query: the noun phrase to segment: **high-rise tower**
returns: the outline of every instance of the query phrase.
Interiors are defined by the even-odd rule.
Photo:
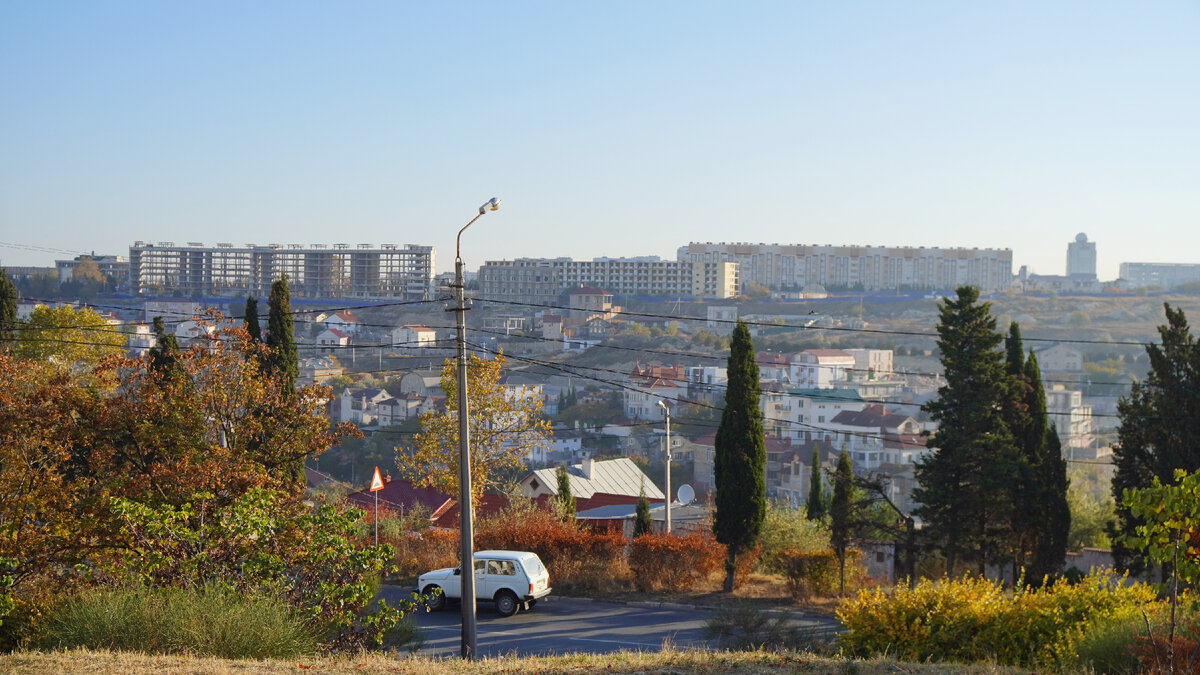
[[[1068,244],[1066,272],[1067,276],[1086,275],[1094,279],[1096,278],[1096,250],[1094,242],[1089,242],[1086,234],[1081,232],[1076,236],[1075,241]]]

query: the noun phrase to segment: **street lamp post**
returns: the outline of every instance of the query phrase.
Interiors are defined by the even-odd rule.
[[[456,240],[455,278],[456,306],[448,310],[456,313],[457,346],[458,361],[457,366],[458,392],[460,484],[460,546],[461,562],[460,566],[462,627],[461,632],[461,658],[476,659],[477,643],[476,601],[474,578],[473,551],[473,509],[472,505],[467,388],[467,358],[465,328],[465,311],[469,310],[465,298],[465,285],[461,252],[461,237],[463,232],[488,211],[496,211],[500,206],[500,199],[493,198],[479,208],[478,214],[459,231]]]
[[[665,517],[665,532],[669,534],[671,531],[671,463],[672,455],[670,429],[670,410],[662,399],[656,403],[664,410],[665,418],[666,440],[666,458],[665,462],[666,466],[665,475],[666,498]]]

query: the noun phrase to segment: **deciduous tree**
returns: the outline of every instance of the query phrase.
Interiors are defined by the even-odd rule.
[[[760,389],[759,372],[752,341],[747,326],[739,320],[732,334],[727,369],[728,378],[724,408],[715,439],[714,477],[715,487],[713,529],[716,539],[727,547],[725,590],[730,593],[734,586],[737,556],[754,545],[759,536],[766,508],[765,471],[765,444],[762,412],[759,406]]]
[[[475,494],[502,489],[523,466],[523,458],[529,453],[545,447],[552,433],[549,422],[542,417],[543,399],[532,389],[507,387],[501,380],[506,360],[502,354],[487,360],[473,354],[468,357],[468,415],[472,489]],[[422,432],[415,437],[413,447],[398,452],[397,462],[400,473],[417,484],[434,488],[448,495],[459,495],[459,453],[457,359],[445,361],[441,377],[441,386],[446,395],[446,410],[427,412],[420,417]]]
[[[110,325],[96,312],[87,308],[76,309],[70,306],[51,307],[39,304],[33,311],[28,320],[20,325],[13,354],[18,358],[39,361],[46,361],[62,367],[84,370],[96,364],[105,357],[123,353],[127,338],[115,327]]]
[[[212,492],[214,505],[225,504],[255,487],[297,494],[290,469],[299,461],[337,443],[341,436],[357,432],[349,424],[331,428],[322,408],[329,390],[311,387],[286,396],[275,379],[264,375],[257,366],[260,346],[252,345],[242,329],[225,326],[219,330],[220,339],[179,352],[167,378],[154,368],[150,359],[106,358],[85,374],[72,369],[35,370],[29,362],[0,354],[0,462],[0,555],[17,559],[17,581],[69,572],[73,563],[91,563],[124,547],[109,507],[110,497],[123,497],[144,503],[179,506],[197,492]],[[116,382],[119,377],[120,387],[97,388],[93,381]]]

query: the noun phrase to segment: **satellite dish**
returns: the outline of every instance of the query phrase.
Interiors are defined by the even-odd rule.
[[[686,505],[692,503],[696,497],[693,488],[687,484],[683,484],[678,488],[677,495],[677,499],[682,505]]]

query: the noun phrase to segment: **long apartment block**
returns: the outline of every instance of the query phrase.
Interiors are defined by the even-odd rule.
[[[129,248],[130,285],[134,292],[147,295],[167,295],[179,292],[188,297],[209,296],[269,295],[272,283],[286,273],[292,297],[426,300],[432,298],[435,263],[434,247],[420,245],[324,244],[254,245],[235,246],[229,243],[220,243],[211,248],[195,241],[179,247],[172,242],[147,243],[139,241]]]
[[[582,286],[595,286],[616,295],[691,298],[728,298],[737,296],[740,286],[737,264],[723,261],[699,263],[665,260],[653,256],[633,258],[597,258],[590,261],[577,261],[570,258],[519,258],[514,260],[488,261],[479,269],[480,297],[551,305],[565,291]]]
[[[739,265],[742,284],[750,281],[778,290],[799,290],[809,285],[820,285],[830,290],[952,290],[960,285],[972,285],[984,292],[1002,291],[1010,285],[1012,277],[1012,250],[1006,249],[804,245],[694,242],[679,248],[678,260],[696,263],[735,262]]]

